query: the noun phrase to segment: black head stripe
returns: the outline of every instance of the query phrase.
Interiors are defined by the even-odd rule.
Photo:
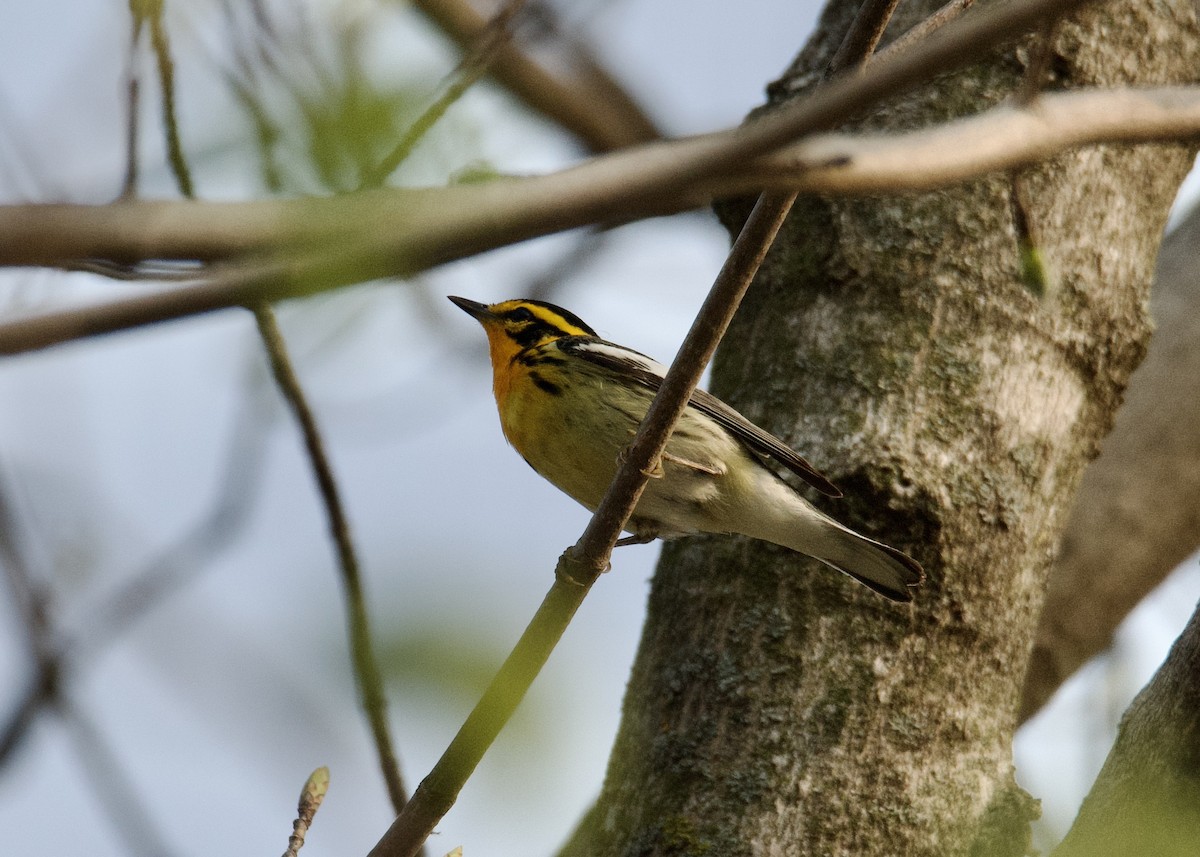
[[[557,329],[535,320],[524,324],[523,326],[511,327],[507,330],[508,336],[523,349],[528,349],[538,345],[548,340],[558,338],[561,334]]]
[[[580,331],[589,336],[597,336],[597,332],[576,315],[568,310],[548,302],[530,299],[520,301],[520,303],[541,309],[544,313],[536,313],[540,321],[553,327],[560,329],[565,335],[579,335]],[[565,327],[576,328],[568,331],[558,320],[565,323]],[[553,317],[557,316],[557,320]]]

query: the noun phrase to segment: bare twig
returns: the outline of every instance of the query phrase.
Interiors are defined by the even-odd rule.
[[[0,729],[0,768],[6,763],[41,710],[55,703],[65,679],[83,667],[84,658],[95,659],[117,635],[195,577],[220,550],[229,544],[248,520],[261,469],[258,465],[263,438],[257,412],[249,411],[234,430],[223,485],[208,514],[172,546],[83,613],[89,623],[44,649],[34,661],[34,673]],[[6,568],[19,541],[8,525],[3,526],[0,546],[5,547]],[[0,522],[6,508],[4,495],[0,494]],[[28,588],[18,582],[20,591]]]
[[[386,276],[404,275],[513,242],[595,222],[659,215],[699,206],[713,199],[766,187],[832,194],[884,193],[928,189],[1038,161],[1067,149],[1098,142],[1152,142],[1200,135],[1200,88],[1170,87],[1158,89],[1044,94],[1034,112],[1001,105],[979,116],[920,131],[888,136],[821,135],[723,174],[711,175],[673,193],[631,202],[627,188],[688,157],[692,148],[713,145],[732,133],[659,144],[598,159],[576,168],[552,175],[441,189],[395,189],[316,200],[278,200],[244,203],[124,202],[110,206],[42,205],[0,206],[0,265],[70,265],[96,257],[203,259],[286,251],[284,257],[212,270],[209,282],[191,287],[0,323],[0,354],[38,349],[63,342],[218,309],[310,293]],[[318,248],[332,246],[328,258]]]
[[[188,198],[194,198],[194,185],[181,143],[176,105],[174,66],[170,52],[169,39],[164,25],[162,4],[158,3],[155,12],[149,16],[148,22],[152,48],[156,59],[162,93],[163,120],[167,146],[168,161],[181,194]]]
[[[6,485],[0,483],[0,558],[13,600],[19,607],[35,678],[28,692],[6,724],[0,743],[0,759],[6,757],[17,745],[42,706],[53,706],[67,727],[84,770],[99,801],[132,854],[167,855],[169,851],[116,757],[108,750],[99,733],[64,694],[56,629],[52,620],[49,592],[37,582],[20,548],[20,526]]]
[[[299,851],[303,846],[309,827],[327,792],[329,784],[329,769],[323,766],[314,771],[307,780],[301,794],[298,804],[298,814],[293,824],[293,832],[289,837],[288,846],[282,857],[297,857]]]
[[[377,167],[364,177],[359,189],[378,187],[406,160],[416,146],[449,108],[461,98],[471,86],[486,74],[504,46],[510,43],[515,20],[525,5],[526,0],[507,0],[480,32],[478,37],[451,76],[443,91],[424,112],[413,121],[392,150]]]
[[[795,198],[794,194],[766,195],[760,199],[730,253],[604,497],[580,539],[560,557],[554,583],[520,640],[441,758],[415,792],[411,801],[371,852],[371,857],[412,857],[454,801],[465,782],[518,705],[600,573],[607,569],[614,545],[656,465],[669,436]]]
[[[932,74],[949,71],[973,60],[983,50],[1052,16],[1079,8],[1090,0],[1014,0],[948,24],[912,50],[874,61],[862,74],[843,77],[735,131],[646,146],[606,156],[551,176],[432,191],[358,194],[315,202],[310,200],[257,202],[198,208],[172,208],[166,203],[121,204],[89,215],[87,207],[0,207],[0,264],[58,265],[83,259],[217,258],[295,243],[309,247],[314,239],[338,241],[365,228],[381,234],[378,252],[392,256],[392,272],[408,271],[524,238],[600,220],[668,213],[705,203],[716,193],[730,193],[731,175],[747,179],[745,167],[792,140],[844,122],[879,99],[896,95]],[[1194,132],[1194,116],[1181,122],[1178,102],[1192,95],[1186,90],[1159,90],[1174,101],[1174,110],[1155,104],[1133,133],[1107,129],[1105,139],[1159,139]],[[851,165],[843,157],[825,165],[821,182],[805,178],[821,162],[799,164],[802,174],[771,182],[755,174],[759,187],[794,186],[802,191],[869,192],[861,178],[839,181]],[[916,181],[906,181],[898,168],[869,191],[913,189],[934,180],[928,172]],[[979,140],[989,154],[984,171],[1011,166],[1016,159],[1002,156]],[[1055,127],[1055,135],[1078,133],[1078,124]],[[698,188],[698,179],[720,177],[705,188]],[[1128,106],[1130,93],[1121,93],[1117,98]],[[380,218],[388,219],[388,230],[378,229]],[[345,222],[355,214],[367,219]],[[1098,125],[1085,123],[1093,135]]]
[[[99,731],[80,710],[66,699],[60,697],[54,705],[71,737],[75,752],[94,793],[122,839],[129,854],[145,857],[168,857],[173,851],[155,825],[117,755],[110,749]]]
[[[128,282],[160,282],[197,283],[204,281],[208,274],[202,263],[187,261],[176,262],[166,261],[150,263],[123,264],[106,260],[86,260],[66,266],[63,269],[71,272],[90,273],[114,280]]]
[[[848,69],[864,65],[874,52],[885,31],[900,0],[863,0],[851,25],[836,53],[830,62],[826,72],[826,78]]]
[[[250,405],[233,429],[220,489],[207,512],[173,544],[84,612],[89,621],[64,647],[60,660],[75,660],[80,654],[92,658],[134,623],[198,577],[221,552],[233,543],[248,522],[261,485],[263,450],[266,438],[261,408]]]
[[[138,161],[139,118],[140,100],[140,73],[138,69],[138,55],[144,18],[135,9],[132,17],[130,47],[128,56],[126,105],[127,109],[126,126],[126,169],[120,199],[131,199],[137,197],[139,172]]]
[[[972,6],[976,0],[950,0],[946,4],[911,28],[873,56],[871,60],[880,58],[908,50],[936,30],[954,20]]]
[[[58,701],[61,685],[59,664],[49,614],[49,597],[44,587],[37,582],[28,566],[23,545],[23,535],[7,480],[0,478],[0,562],[9,591],[9,601],[14,605],[21,619],[28,660],[32,673],[24,691],[5,721],[0,736],[0,765],[4,764],[25,736],[43,705]]]
[[[662,134],[626,91],[589,52],[586,46],[562,36],[551,19],[549,24],[559,41],[565,41],[570,61],[566,70],[553,75],[514,43],[504,44],[489,69],[498,81],[530,106],[575,135],[594,152],[605,152],[658,139]],[[463,0],[414,0],[414,6],[428,16],[466,51],[486,26],[486,19]],[[552,10],[541,3],[536,10],[540,22],[545,24]]]
[[[24,692],[6,719],[0,735],[0,766],[4,763],[26,735],[35,718],[44,705],[57,702],[61,691],[61,674],[49,611],[49,592],[36,581],[27,561],[23,545],[23,534],[8,481],[0,476],[0,562],[9,593],[9,600],[15,607],[21,619],[27,657],[32,673]]]
[[[1054,290],[1053,279],[1049,271],[1032,215],[1027,184],[1021,171],[1012,171],[1010,175],[1010,190],[1009,195],[1010,209],[1016,240],[1021,278],[1026,288],[1038,298],[1045,298]]]
[[[379,763],[394,810],[401,813],[408,799],[394,751],[387,716],[387,703],[381,674],[372,649],[369,620],[358,561],[341,498],[317,423],[291,364],[285,343],[272,310],[266,303],[254,307],[255,318],[277,383],[299,426],[327,516],[330,532],[335,544],[346,598],[346,612],[353,664],[361,701],[374,739]]]
[[[29,733],[30,728],[47,703],[53,702],[58,693],[58,672],[44,665],[34,669],[34,675],[16,701],[0,728],[0,770],[7,763],[13,753]]]

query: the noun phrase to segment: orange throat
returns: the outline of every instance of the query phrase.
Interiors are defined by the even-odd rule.
[[[488,327],[486,331],[489,343],[490,357],[493,369],[493,390],[498,407],[503,415],[508,396],[512,386],[514,369],[513,359],[521,350],[517,344],[501,330]]]

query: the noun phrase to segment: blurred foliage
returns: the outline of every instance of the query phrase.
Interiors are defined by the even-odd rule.
[[[416,689],[436,699],[439,704],[449,705],[473,704],[491,681],[511,644],[481,633],[482,617],[473,616],[449,626],[433,625],[395,627],[381,630],[378,647],[384,672],[390,686],[411,690]]]
[[[434,74],[422,74],[403,81],[371,73],[379,58],[371,56],[370,36],[406,12],[402,7],[376,6],[354,14],[322,15],[319,28],[293,9],[275,11],[271,3],[252,3],[253,15],[243,5],[225,1],[223,5],[226,57],[219,61],[223,78],[254,128],[260,174],[266,188],[273,192],[346,192],[361,188],[433,98],[440,85]]]

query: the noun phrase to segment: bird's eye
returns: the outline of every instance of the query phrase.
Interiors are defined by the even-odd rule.
[[[507,318],[511,321],[522,322],[534,320],[534,316],[530,310],[524,307],[518,307],[507,313]]]

